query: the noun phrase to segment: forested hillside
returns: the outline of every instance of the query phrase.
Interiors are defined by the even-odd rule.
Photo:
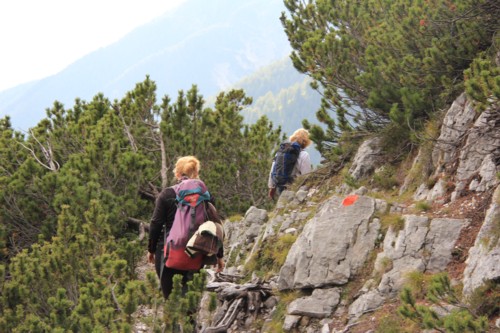
[[[302,120],[307,119],[314,123],[318,123],[315,119],[315,115],[321,104],[321,95],[310,87],[311,80],[309,76],[299,73],[293,66],[288,57],[262,68],[251,75],[236,83],[234,87],[245,91],[247,95],[253,97],[253,103],[243,110],[242,113],[247,123],[255,123],[260,117],[265,116],[276,126],[281,126],[282,131],[288,135],[292,134],[296,129],[302,127]],[[320,155],[316,149],[312,146],[308,148],[313,164],[318,165],[320,161]]]
[[[465,89],[469,95],[484,105],[497,100],[500,95],[499,69],[495,62],[499,41],[499,3],[493,0],[425,1],[389,1],[375,2],[363,1],[359,3],[320,0],[307,4],[299,0],[284,0],[288,12],[283,13],[281,19],[293,50],[291,57],[295,67],[301,72],[308,74],[314,80],[313,84],[324,96],[318,119],[328,127],[326,131],[316,125],[309,125],[321,153],[339,153],[342,139],[351,141],[374,132],[387,132],[386,140],[398,153],[419,144],[416,133],[422,130],[427,122],[445,108]]]
[[[196,85],[173,96],[160,96],[154,79],[147,77],[132,90],[112,100],[98,91],[89,101],[78,99],[71,108],[56,102],[41,121],[27,133],[16,132],[7,116],[0,120],[0,332],[131,332],[135,322],[145,322],[149,332],[168,332],[174,322],[182,322],[190,307],[196,306],[204,282],[198,279],[185,299],[175,292],[173,300],[163,302],[154,271],[139,279],[135,271],[146,250],[144,232],[159,190],[173,183],[172,165],[178,156],[195,154],[202,163],[201,175],[215,197],[218,209],[227,217],[239,218],[251,205],[263,210],[272,206],[266,199],[268,172],[273,151],[282,138],[282,131],[266,117],[259,117],[259,107],[277,109],[305,87],[300,84],[283,91],[270,91],[271,97],[256,101],[248,113],[256,115],[251,125],[244,123],[243,109],[252,105],[246,90],[221,91],[209,109]],[[443,198],[454,191],[456,199],[469,192],[465,185],[480,187],[481,174],[468,174],[465,180],[458,179],[457,162],[443,156],[433,165],[432,144],[440,141],[438,128],[446,127],[443,113],[460,94],[467,95],[467,103],[460,104],[461,109],[474,110],[470,123],[484,114],[491,133],[498,128],[498,105],[500,96],[499,3],[493,0],[370,1],[284,0],[286,8],[281,20],[293,51],[291,58],[296,69],[310,77],[312,86],[323,96],[317,117],[324,127],[314,125],[312,119],[302,120],[326,161],[323,166],[299,184],[311,187],[310,193],[301,189],[301,201],[311,198],[311,210],[331,193],[328,184],[358,188],[362,183],[372,187],[375,196],[411,196],[418,185],[442,185]],[[251,243],[259,229],[243,230],[238,250],[249,252],[247,259],[235,254],[227,262],[245,259],[245,278],[260,272],[262,280],[278,272],[297,236],[292,234],[278,235],[278,229],[288,230],[291,223],[307,221],[316,211],[295,211],[282,205],[276,208],[281,215],[265,233],[270,239],[261,250]],[[301,288],[344,285],[356,276],[347,274],[336,280],[307,282],[332,272],[324,260],[308,263],[298,260],[300,267],[320,274],[282,279],[283,299],[298,298]],[[353,230],[352,235],[362,235],[348,218],[343,225],[329,226],[328,214],[321,213],[321,223],[316,235],[348,238],[331,262],[346,265],[343,274],[353,268],[340,255],[348,250],[358,269],[365,265],[346,231]],[[367,155],[380,157],[376,177],[366,180],[350,171],[352,164],[366,165],[353,159],[360,143],[369,138],[380,142],[375,155],[369,147]],[[379,221],[378,200],[365,197],[358,202],[371,209],[369,217],[359,217],[359,223],[377,225],[380,233],[367,233],[374,248],[381,245],[389,227]],[[395,327],[389,322],[386,327],[395,332],[410,332],[412,327],[430,327],[427,310],[413,306],[415,311],[407,308],[408,320],[422,320],[415,326]],[[254,320],[252,329],[259,332],[266,323],[272,332],[283,332],[286,302],[275,303],[275,323]],[[498,183],[499,146],[488,147],[488,165],[493,185]],[[335,290],[336,300],[351,300],[365,287],[349,285],[342,295]],[[391,261],[379,263],[380,275],[372,277],[374,281],[386,276],[392,289]],[[149,305],[157,311],[152,317],[135,318],[139,305]],[[430,256],[423,243],[415,248],[424,260]],[[297,258],[312,257],[298,245],[294,248]],[[405,221],[391,215],[391,226],[401,228]],[[470,332],[485,325],[469,317]],[[419,216],[409,219],[415,226],[429,224]],[[329,211],[336,212],[342,200],[335,198]],[[284,271],[303,274],[291,262]],[[387,248],[396,244],[396,235],[388,235]],[[425,148],[409,168],[418,148]],[[397,192],[400,179],[405,179],[404,190]],[[492,194],[488,192],[480,203],[491,201]],[[439,328],[446,324],[436,320],[431,323]],[[498,230],[489,241],[498,242]],[[352,205],[352,212],[366,214]],[[453,147],[465,144],[457,139]],[[273,81],[281,78],[271,77],[262,81]],[[376,252],[363,250],[367,256]],[[408,307],[413,300],[407,295]]]
[[[48,116],[26,135],[12,129],[8,117],[2,119],[0,151],[2,164],[0,181],[2,253],[1,278],[0,331],[46,331],[50,328],[78,331],[112,330],[123,331],[130,323],[130,316],[139,302],[147,301],[137,295],[145,286],[135,280],[135,266],[145,247],[137,238],[138,232],[150,218],[155,197],[163,187],[173,184],[173,165],[179,156],[195,154],[202,162],[201,176],[215,197],[218,209],[226,215],[244,211],[251,205],[264,206],[271,155],[280,139],[280,132],[264,116],[249,126],[244,124],[241,109],[252,101],[240,89],[218,94],[214,109],[206,108],[202,97],[196,86],[172,99],[167,96],[157,100],[155,83],[148,78],[118,101],[112,102],[100,93],[89,102],[77,102],[73,108],[67,110],[58,104],[48,111]]]

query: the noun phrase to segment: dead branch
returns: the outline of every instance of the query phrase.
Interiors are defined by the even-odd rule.
[[[162,188],[163,188],[167,187],[168,183],[168,168],[167,163],[166,150],[163,138],[161,137],[161,133],[160,131],[159,137],[161,153],[161,169],[160,171],[162,183]]]
[[[241,307],[243,301],[242,297],[238,299],[233,301],[229,307],[225,315],[219,323],[214,327],[209,327],[203,330],[203,333],[218,333],[227,332],[228,329],[231,325],[239,312],[239,308]]]
[[[132,227],[137,228],[139,231],[139,241],[143,241],[141,240],[144,239],[146,232],[149,232],[150,228],[150,224],[138,219],[132,217],[128,217],[127,220],[128,225]]]
[[[116,309],[118,312],[122,312],[122,310],[119,304],[115,294],[114,292],[114,288],[115,288],[117,284],[116,282],[112,288],[111,287],[111,292],[113,300],[115,304]],[[110,283],[110,279],[108,279],[108,283]]]
[[[52,148],[49,142],[47,142],[47,147],[43,146],[40,141],[39,141],[31,130],[30,131],[31,135],[38,144],[44,156],[46,163],[43,163],[36,155],[33,148],[28,147],[19,141],[19,144],[30,152],[32,156],[37,162],[39,164],[45,168],[51,171],[55,172],[59,170],[60,166],[58,162],[54,158]]]
[[[145,235],[145,228],[144,224],[141,223],[139,227],[139,241],[142,241],[144,239]]]

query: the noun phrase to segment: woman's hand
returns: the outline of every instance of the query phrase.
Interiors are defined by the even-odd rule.
[[[269,188],[269,192],[268,194],[270,199],[273,200],[274,200],[274,196],[276,191],[276,188]]]
[[[223,258],[218,258],[217,261],[216,269],[216,273],[218,273],[222,272],[225,266],[225,264]]]

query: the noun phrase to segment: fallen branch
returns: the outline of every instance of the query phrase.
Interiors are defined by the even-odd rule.
[[[141,225],[144,229],[144,231],[148,231],[149,233],[149,223],[145,222],[142,220],[137,219],[133,217],[127,217],[127,223],[131,226],[139,229],[140,232]]]
[[[235,319],[238,313],[239,313],[239,309],[243,301],[243,297],[233,301],[229,307],[225,315],[219,323],[214,327],[209,327],[203,330],[203,333],[218,333],[227,332],[227,331]]]
[[[218,300],[223,302],[223,306],[219,307],[218,313],[215,318],[215,326],[206,328],[202,332],[207,333],[226,332],[236,318],[242,322],[237,325],[242,325],[245,320],[244,318],[251,317],[255,319],[263,307],[263,302],[272,295],[272,289],[269,284],[264,282],[259,279],[255,279],[250,282],[242,284],[224,281],[217,281],[217,279],[241,279],[242,276],[225,274],[211,274],[211,277],[215,280],[208,283],[206,287],[208,291],[216,292]]]

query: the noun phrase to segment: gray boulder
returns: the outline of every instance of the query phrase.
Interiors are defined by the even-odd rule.
[[[456,174],[456,189],[452,196],[452,200],[456,198],[469,186],[469,190],[482,191],[486,191],[500,184],[496,174],[500,171],[500,164],[495,161],[500,161],[500,137],[498,134],[498,124],[500,121],[500,111],[496,108],[490,108],[481,113],[471,129],[464,147],[460,150],[459,162]]]
[[[345,284],[351,276],[359,270],[365,262],[369,254],[373,249],[380,227],[378,219],[371,221],[376,207],[374,199],[362,196],[351,206],[343,206],[341,197],[333,196],[323,204],[315,216],[307,222],[303,230],[291,248],[285,262],[280,271],[278,279],[278,288],[282,290],[287,289],[316,288],[327,286]]]
[[[463,93],[455,100],[447,112],[443,121],[439,137],[432,153],[432,160],[437,172],[439,173],[443,171],[446,167],[451,165],[451,162],[457,158],[459,153],[459,149],[468,131],[472,125],[476,116],[476,113],[472,104],[468,101],[465,93]]]
[[[338,288],[332,288],[330,289],[316,289],[313,291],[311,296],[302,297],[293,301],[288,305],[287,309],[288,315],[297,315],[315,318],[324,318],[330,316],[335,308],[339,304],[340,294]]]
[[[405,282],[406,274],[413,271],[427,272],[436,273],[444,270],[452,257],[452,251],[462,229],[469,224],[469,220],[461,219],[437,218],[431,220],[427,217],[411,215],[405,215],[405,228],[397,233],[390,227],[383,242],[384,251],[378,254],[375,265],[375,270],[382,271],[390,262],[391,268],[385,272],[377,289],[386,296],[394,297],[401,288]]]
[[[362,143],[357,152],[353,160],[353,163],[349,171],[352,177],[356,179],[360,179],[365,177],[371,175],[375,169],[381,165],[382,159],[382,148],[380,144],[381,141],[380,138],[375,137],[367,140]]]
[[[500,279],[500,231],[498,228],[498,222],[500,219],[500,187],[497,187],[492,199],[492,203],[488,210],[483,224],[473,246],[469,251],[469,255],[466,261],[466,267],[464,271],[463,286],[463,294],[469,296],[475,288],[479,287],[488,280]]]

